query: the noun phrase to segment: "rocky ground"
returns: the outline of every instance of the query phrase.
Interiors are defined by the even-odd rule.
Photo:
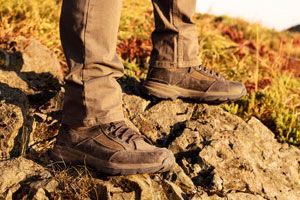
[[[150,140],[156,145],[167,147],[176,155],[177,163],[172,171],[162,174],[107,177],[101,174],[94,173],[92,169],[85,166],[79,166],[73,167],[51,161],[47,155],[47,151],[52,147],[60,125],[61,108],[64,91],[62,87],[62,74],[60,65],[55,55],[37,41],[24,39],[19,39],[13,50],[0,50],[0,187],[0,199],[150,199],[190,199],[194,200],[207,199],[278,199],[295,200],[300,199],[300,149],[286,144],[281,144],[276,141],[272,132],[260,122],[255,117],[246,122],[239,118],[226,112],[217,106],[211,106],[178,100],[174,101],[158,101],[150,98],[144,94],[138,83],[133,79],[126,77],[120,81],[124,91],[124,111],[128,119]]]

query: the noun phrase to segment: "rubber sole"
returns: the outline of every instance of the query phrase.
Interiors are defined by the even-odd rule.
[[[148,94],[156,97],[162,99],[170,99],[174,100],[178,98],[190,99],[205,102],[219,102],[234,101],[239,99],[245,96],[247,92],[245,88],[241,93],[237,94],[230,94],[230,95],[226,92],[203,92],[187,89],[182,88],[175,86],[165,84],[152,81],[146,81],[144,85],[146,89]]]
[[[124,175],[139,174],[148,173],[165,172],[170,170],[174,166],[175,161],[173,157],[169,157],[163,160],[163,162],[155,165],[151,164],[130,164],[132,165],[117,163],[111,163],[88,154],[82,152],[75,149],[59,145],[55,145],[53,149],[49,154],[51,158],[55,161],[62,161],[67,164],[74,165],[86,165],[93,168],[98,172],[103,173],[107,175]]]

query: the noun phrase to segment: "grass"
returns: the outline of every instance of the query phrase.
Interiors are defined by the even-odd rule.
[[[45,44],[58,54],[61,54],[59,37],[58,30],[59,16],[59,12],[60,0],[49,0],[45,1],[41,0],[35,0],[31,1],[23,0],[11,0],[7,1],[3,0],[0,0],[1,7],[0,10],[0,17],[1,21],[0,30],[1,41],[9,37],[23,36],[26,37],[37,37]]]
[[[72,167],[68,166],[63,162],[53,163],[47,167],[54,175],[54,180],[57,182],[58,186],[55,192],[50,195],[55,199],[63,198],[64,199],[104,199],[100,191],[100,186],[103,180],[98,179],[94,179],[90,171],[85,165]]]
[[[199,34],[199,42],[200,46],[199,57],[204,64],[224,74],[227,78],[241,81],[245,83],[249,93],[248,97],[238,102],[222,105],[222,107],[230,112],[238,115],[246,120],[253,116],[257,117],[274,132],[279,141],[300,146],[300,72],[299,68],[300,48],[300,33],[278,32],[263,27],[258,24],[251,24],[243,20],[224,16],[219,17],[196,14],[195,19]],[[59,56],[63,63],[63,56],[60,44],[58,31],[59,11],[61,0],[34,0],[30,1],[24,0],[0,0],[0,48],[9,48],[9,41],[16,40],[18,36],[34,37],[39,39]],[[118,51],[124,62],[126,74],[137,79],[144,79],[148,69],[148,64],[151,48],[150,35],[153,28],[153,16],[150,1],[143,1],[125,0],[120,26]]]

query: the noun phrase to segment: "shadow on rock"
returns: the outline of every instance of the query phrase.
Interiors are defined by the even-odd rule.
[[[59,89],[61,85],[61,80],[59,80],[59,77],[54,77],[53,73],[47,72],[36,72],[34,68],[32,71],[29,71],[28,67],[24,67],[24,63],[25,64],[22,52],[18,51],[11,53],[7,52],[3,50],[0,50],[0,70],[3,71],[11,71],[15,72],[18,76],[20,78],[27,83],[29,88],[33,89],[34,91],[51,90],[59,90]]]
[[[24,53],[17,51],[11,53],[1,50],[0,53],[0,97],[1,105],[6,114],[0,114],[2,120],[0,129],[3,129],[1,136],[3,142],[1,142],[1,159],[22,155],[29,150],[35,154],[36,152],[41,153],[46,146],[50,144],[56,134],[57,134],[61,119],[61,111],[63,95],[61,76],[53,74],[49,66],[49,70],[42,67],[52,62],[58,68],[58,61],[46,61],[40,58],[41,69],[39,69],[39,61],[29,57],[32,53],[39,51],[35,48],[42,48],[41,53],[45,58],[52,59],[50,56],[46,55],[47,50],[37,44],[32,45],[30,43]],[[17,116],[17,124],[11,121],[15,118],[12,116]],[[9,156],[6,151],[10,151]],[[10,145],[3,145],[6,143]],[[8,127],[13,126],[13,128]]]
[[[143,87],[143,81],[139,81],[135,78],[125,75],[123,77],[118,80],[122,88],[123,92],[129,95],[134,95],[139,96],[144,98],[148,97],[147,96]]]

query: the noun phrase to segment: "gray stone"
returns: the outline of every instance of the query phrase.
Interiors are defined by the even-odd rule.
[[[20,77],[15,71],[4,71],[0,70],[0,84],[8,86],[12,88],[16,88],[25,93],[26,94],[32,94],[35,92],[29,87],[28,83],[21,78]]]
[[[172,170],[168,173],[168,180],[174,183],[180,187],[185,193],[191,194],[196,192],[196,189],[194,184],[192,180],[191,179],[178,164],[175,164],[175,165]]]
[[[169,144],[169,149],[174,152],[179,162],[179,166],[175,166],[174,170],[169,173],[168,180],[181,188],[183,192],[191,196],[196,189],[205,193],[197,195],[201,199],[293,199],[297,199],[300,195],[299,163],[300,159],[300,150],[295,147],[278,143],[274,137],[274,134],[268,129],[258,120],[253,118],[247,123],[240,118],[226,112],[217,106],[210,106],[185,103],[180,100],[174,101],[163,101],[149,108],[137,116],[132,116],[131,118],[135,125],[140,128],[141,132],[154,142],[163,139],[167,140],[164,144]],[[175,131],[173,128],[178,122],[183,124],[182,128]]]
[[[44,73],[48,73],[52,75],[56,78],[60,80],[64,79],[63,78],[63,74],[61,66],[58,59],[56,55],[52,52],[45,46],[41,44],[38,40],[22,38],[23,39],[19,39],[18,43],[18,47],[19,49],[22,53],[23,65],[21,69],[21,72],[34,72],[38,74]]]
[[[58,113],[62,108],[62,103],[64,94],[64,90],[60,86],[59,82],[61,81],[63,76],[60,64],[54,53],[53,53],[46,47],[36,40],[22,38],[17,41],[17,51],[12,53],[1,50],[0,57],[3,54],[6,60],[5,65],[0,65],[0,100],[4,100],[7,112],[0,113],[0,119],[6,116],[9,112],[14,113],[21,109],[22,113],[21,125],[16,124],[18,130],[14,130],[9,134],[4,132],[0,134],[11,135],[8,142],[8,138],[0,138],[1,142],[0,150],[3,151],[4,146],[8,144],[7,152],[11,151],[14,144],[11,142],[17,140],[18,144],[16,155],[23,153],[29,149],[41,154],[47,150],[51,146],[54,141],[53,137],[58,133],[58,129],[60,125],[60,116],[53,113]],[[16,122],[9,122],[12,127]],[[16,139],[18,131],[20,135]],[[2,123],[7,123],[7,119]],[[8,125],[3,125],[4,129]],[[20,115],[12,114],[18,117]],[[26,97],[30,94],[30,98]],[[5,157],[8,158],[7,154]]]
[[[157,199],[155,191],[151,178],[147,175],[146,174],[144,175],[134,175],[123,177],[120,178],[118,182],[122,183],[121,184],[120,186],[124,189],[131,190],[133,190],[138,198],[139,199],[152,200]]]
[[[0,197],[5,198],[11,196],[14,192],[15,194],[16,190],[20,188],[24,182],[28,181],[32,183],[39,180],[44,180],[45,183],[48,179],[50,182],[51,178],[51,174],[41,166],[32,161],[31,161],[21,157],[16,159],[5,161],[0,162],[0,170],[1,168],[0,175]],[[22,194],[25,195],[27,194]]]
[[[172,149],[185,149],[185,151],[193,150],[196,145],[199,150],[199,158],[193,161],[189,161],[191,165],[195,162],[199,164],[201,169],[196,177],[192,177],[196,185],[211,193],[219,194],[226,197],[229,192],[232,198],[234,193],[243,192],[252,195],[258,195],[262,198],[275,199],[297,199],[300,194],[299,164],[300,158],[300,150],[294,147],[289,147],[282,151],[285,145],[280,144],[274,139],[274,135],[263,125],[257,119],[253,118],[247,124],[241,119],[226,112],[219,108],[215,107],[204,106],[198,108],[199,115],[187,124],[187,128],[193,131],[184,131],[182,135],[173,142]],[[194,135],[194,131],[198,132],[202,141]],[[191,145],[191,138],[196,138]],[[191,167],[185,166],[191,170],[192,171]]]
[[[0,161],[5,160],[10,158],[10,154],[14,147],[15,143],[15,141],[19,133],[19,132],[23,125],[23,119],[22,110],[18,107],[17,106],[12,104],[8,104],[3,101],[1,102],[0,100]]]
[[[184,200],[185,195],[183,191],[182,191],[180,187],[173,183],[169,181],[164,181],[164,185],[165,191],[168,197],[168,199],[177,200]]]

